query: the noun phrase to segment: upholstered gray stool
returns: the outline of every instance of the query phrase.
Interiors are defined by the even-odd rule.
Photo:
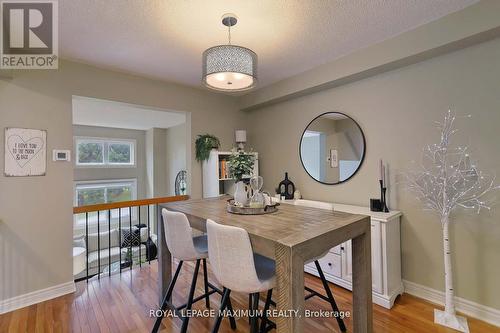
[[[268,258],[257,254],[253,252],[249,236],[245,230],[237,227],[221,225],[211,220],[207,220],[208,248],[210,262],[214,274],[219,282],[223,287],[223,297],[221,302],[220,311],[223,311],[228,307],[231,291],[235,291],[250,294],[252,298],[252,304],[251,311],[258,311],[259,292],[267,291],[267,296],[264,308],[264,314],[260,328],[261,332],[267,330],[267,325],[270,323],[265,315],[271,303],[272,289],[275,285],[275,261]],[[254,314],[251,318],[251,332],[256,333],[258,328],[258,318]],[[218,332],[222,317],[217,315],[212,332]]]
[[[183,317],[180,311],[183,309],[190,310],[194,302],[205,299],[206,307],[210,308],[209,296],[216,292],[223,293],[208,282],[206,259],[208,255],[207,235],[192,237],[192,230],[185,214],[178,212],[173,212],[166,209],[162,209],[162,213],[166,243],[169,250],[174,258],[178,259],[179,263],[175,273],[170,283],[166,294],[162,303],[161,310],[171,309],[183,320],[181,332],[186,332],[188,327],[189,317]],[[184,261],[196,261],[193,277],[187,303],[181,306],[175,307],[171,302],[171,298],[174,287]],[[196,286],[197,278],[200,266],[200,262],[203,262],[204,284],[205,293],[197,298],[193,298]],[[161,324],[163,316],[159,316],[156,321],[152,332],[157,332]],[[234,318],[230,317],[232,329],[236,329],[236,326]],[[232,309],[230,300],[226,304],[231,311]]]

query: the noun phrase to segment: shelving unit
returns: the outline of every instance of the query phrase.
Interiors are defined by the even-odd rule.
[[[222,151],[212,150],[208,160],[202,163],[203,187],[203,198],[215,197],[227,194],[233,195],[235,182],[233,178],[225,176],[229,174],[227,168],[224,172],[224,161],[228,161],[229,157],[233,153],[229,151]],[[259,168],[258,153],[256,152],[247,153],[255,156],[255,161],[254,168],[252,174],[244,178],[247,179],[255,175],[259,175]]]

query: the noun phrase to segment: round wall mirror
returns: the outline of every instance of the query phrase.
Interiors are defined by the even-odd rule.
[[[364,135],[359,125],[351,118],[343,113],[335,112],[327,112],[317,117],[311,121],[303,132],[300,143],[300,156],[302,164],[307,173],[315,180],[324,184],[332,185],[344,182],[351,178],[359,169],[363,161],[365,154],[365,140]]]

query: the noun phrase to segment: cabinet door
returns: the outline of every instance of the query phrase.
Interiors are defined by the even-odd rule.
[[[372,275],[372,287],[374,292],[383,293],[383,284],[382,273],[383,269],[382,262],[382,246],[381,223],[378,221],[371,220],[371,253]]]
[[[352,247],[351,240],[348,241],[343,243],[342,243],[340,248],[341,250],[341,257],[342,275],[342,279],[347,281],[352,282]]]
[[[339,255],[332,253],[328,253],[327,255],[319,259],[318,260],[320,265],[322,269],[325,274],[329,274],[336,277],[340,278],[341,276],[341,260],[340,255]]]
[[[382,264],[381,234],[381,227],[380,222],[372,220],[371,223],[371,252],[372,274],[372,286],[374,292],[383,293]],[[342,270],[342,279],[352,282],[352,245],[351,240],[341,244]]]

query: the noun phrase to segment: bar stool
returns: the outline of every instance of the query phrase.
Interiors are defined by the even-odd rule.
[[[179,260],[178,266],[168,288],[161,307],[162,313],[169,307],[178,316],[182,319],[181,333],[187,332],[189,317],[183,317],[180,311],[181,309],[191,310],[193,303],[205,299],[206,308],[210,308],[209,296],[216,292],[222,294],[222,292],[208,282],[206,259],[208,256],[207,239],[207,235],[192,237],[192,230],[185,214],[178,212],[173,212],[166,209],[162,209],[165,237],[167,246],[173,257]],[[175,284],[184,261],[196,261],[195,267],[190,289],[187,303],[183,305],[176,307],[171,303],[171,298]],[[200,266],[200,262],[203,262],[204,284],[204,294],[196,298],[194,296],[198,274]],[[158,332],[163,316],[159,316],[156,321],[154,326],[151,332]],[[234,318],[230,317],[231,323],[231,327],[235,330],[236,326]],[[232,312],[232,307],[229,300],[226,305]]]
[[[312,297],[318,297],[324,300],[330,304],[334,312],[338,314],[339,313],[339,309],[334,298],[333,294],[325,277],[322,269],[320,265],[318,260],[328,254],[328,251],[327,251],[321,255],[306,262],[306,264],[310,263],[314,261],[317,270],[323,286],[327,296],[323,295],[309,287],[305,286],[305,288],[310,294],[305,297],[306,300]],[[295,202],[295,205],[322,209],[333,210],[333,205],[329,203],[312,201],[306,200],[299,200]],[[346,328],[345,324],[343,320],[340,316],[335,316],[339,327],[342,332],[346,332]]]
[[[262,319],[259,331],[264,332],[276,326],[268,320],[266,314],[271,303],[272,291],[276,283],[275,272],[275,261],[266,257],[260,255],[253,252],[252,247],[248,233],[244,229],[236,227],[221,225],[209,219],[207,221],[208,249],[211,266],[214,274],[219,282],[223,287],[223,297],[221,303],[220,310],[217,315],[213,328],[212,333],[218,332],[222,319],[220,313],[225,311],[228,306],[231,291],[235,291],[250,294],[252,298],[252,306],[250,310],[251,320],[251,332],[256,333],[258,328],[258,319],[256,313],[258,309],[259,293],[267,290],[267,295]]]

